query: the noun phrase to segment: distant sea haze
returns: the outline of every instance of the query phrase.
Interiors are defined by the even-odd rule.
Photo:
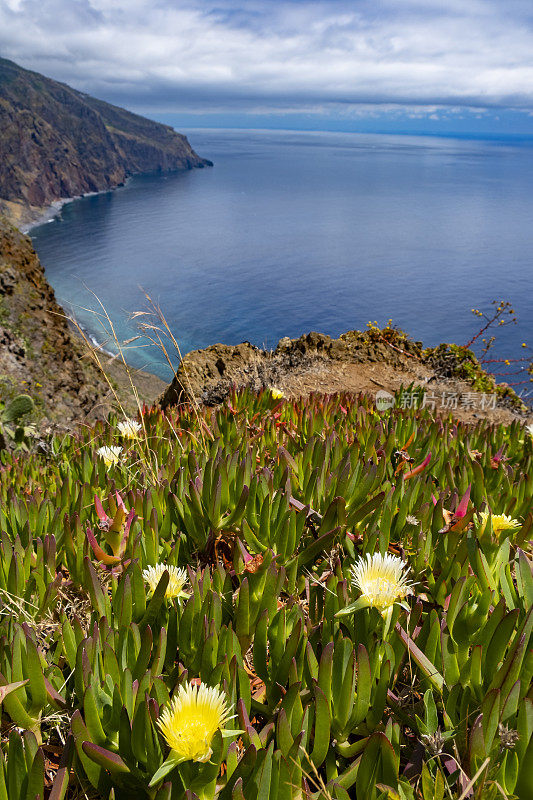
[[[31,230],[32,239],[58,298],[99,342],[104,337],[97,318],[85,308],[98,308],[91,289],[105,306],[123,340],[138,332],[128,313],[144,309],[143,288],[160,305],[183,353],[218,342],[235,344],[245,340],[272,348],[282,336],[295,337],[314,329],[334,336],[353,328],[364,329],[370,319],[383,324],[389,318],[429,346],[445,340],[465,344],[478,327],[470,308],[489,309],[491,299],[509,299],[518,315],[519,324],[497,330],[498,352],[505,357],[522,356],[521,342],[533,339],[533,142],[497,139],[488,141],[402,136],[277,131],[185,130],[196,152],[214,161],[214,168],[173,174],[135,177],[120,189],[66,204],[54,220]],[[129,361],[166,379],[171,376],[160,352],[151,346],[127,349]]]

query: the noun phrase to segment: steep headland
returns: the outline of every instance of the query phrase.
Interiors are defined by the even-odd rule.
[[[124,183],[127,177],[137,173],[157,171],[164,172],[208,166],[212,163],[196,154],[185,137],[171,128],[96,99],[37,73],[26,70],[11,61],[0,59],[0,211],[17,225],[28,223],[37,218],[47,206],[58,200],[113,188]]]

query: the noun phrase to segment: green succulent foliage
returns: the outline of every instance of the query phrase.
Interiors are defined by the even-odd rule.
[[[9,442],[13,448],[27,451],[32,437],[35,433],[35,429],[33,425],[25,425],[21,423],[22,418],[33,412],[34,408],[34,403],[31,397],[26,394],[21,394],[12,399],[7,405],[0,403],[0,448],[5,445],[5,438],[2,434],[7,435]]]
[[[172,417],[150,409],[144,414],[145,439],[125,443],[120,467],[106,469],[96,450],[119,441],[112,418],[74,436],[51,439],[46,455],[0,452],[0,698],[3,728],[0,798],[76,798],[175,800],[285,799],[459,800],[471,780],[474,800],[506,796],[528,800],[533,782],[532,606],[533,438],[517,423],[504,427],[433,419],[429,410],[394,409],[378,415],[370,399],[341,395],[295,402],[242,390],[217,409],[182,408]],[[158,725],[160,714],[180,688],[193,680],[222,690],[231,709],[227,736],[214,732],[209,761],[177,763]],[[383,615],[352,584],[351,568],[362,555],[398,554],[412,568],[413,593]],[[186,569],[185,596],[176,596],[171,570]],[[148,587],[143,572],[163,564],[159,585]],[[52,751],[61,759],[51,765],[47,759]],[[506,529],[502,514],[517,522]],[[479,513],[490,512],[485,526]]]
[[[45,800],[46,796],[56,800],[62,800],[66,797],[69,784],[69,770],[72,758],[72,741],[68,740],[62,754],[59,766],[50,787],[50,795],[45,794],[45,755],[34,734],[26,730],[22,735],[15,731],[11,731],[7,743],[0,749],[0,800]]]
[[[34,409],[34,403],[31,397],[25,393],[17,396],[6,405],[2,410],[0,415],[1,415],[2,422],[7,423],[17,422],[22,417],[31,413]]]
[[[5,635],[0,642],[0,686],[18,684],[19,688],[7,695],[3,702],[3,709],[9,716],[12,722],[19,727],[33,732],[41,742],[41,719],[48,713],[60,712],[66,708],[66,701],[61,692],[63,681],[63,674],[56,665],[48,663],[30,626],[25,624],[14,623],[10,640]]]

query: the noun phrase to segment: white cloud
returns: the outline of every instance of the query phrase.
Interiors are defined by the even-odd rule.
[[[331,104],[381,104],[533,108],[533,33],[530,8],[525,2],[490,0],[363,0],[357,3],[340,0],[311,1],[245,0],[241,9],[235,0],[172,2],[168,0],[0,0],[0,54],[95,95],[129,105],[167,111],[237,109],[260,106],[267,109],[309,108]]]

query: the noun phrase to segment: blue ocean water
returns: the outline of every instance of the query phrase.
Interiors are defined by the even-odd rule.
[[[383,324],[389,317],[427,345],[449,340],[464,344],[477,329],[471,307],[490,308],[491,299],[510,299],[520,323],[498,330],[498,352],[505,356],[522,355],[520,344],[530,335],[533,316],[533,142],[504,140],[487,141],[425,137],[277,131],[197,130],[186,132],[196,152],[215,161],[214,168],[162,176],[137,176],[116,191],[77,200],[64,206],[55,220],[31,230],[32,240],[59,299],[100,342],[104,337],[98,318],[89,309],[100,310],[92,291],[104,305],[122,339],[133,337],[138,329],[128,314],[146,308],[142,288],[159,304],[183,352],[218,342],[234,344],[244,340],[272,348],[283,335],[294,337],[313,329],[334,335],[376,320]],[[129,348],[128,357],[132,363],[168,379],[170,373],[157,347]]]

